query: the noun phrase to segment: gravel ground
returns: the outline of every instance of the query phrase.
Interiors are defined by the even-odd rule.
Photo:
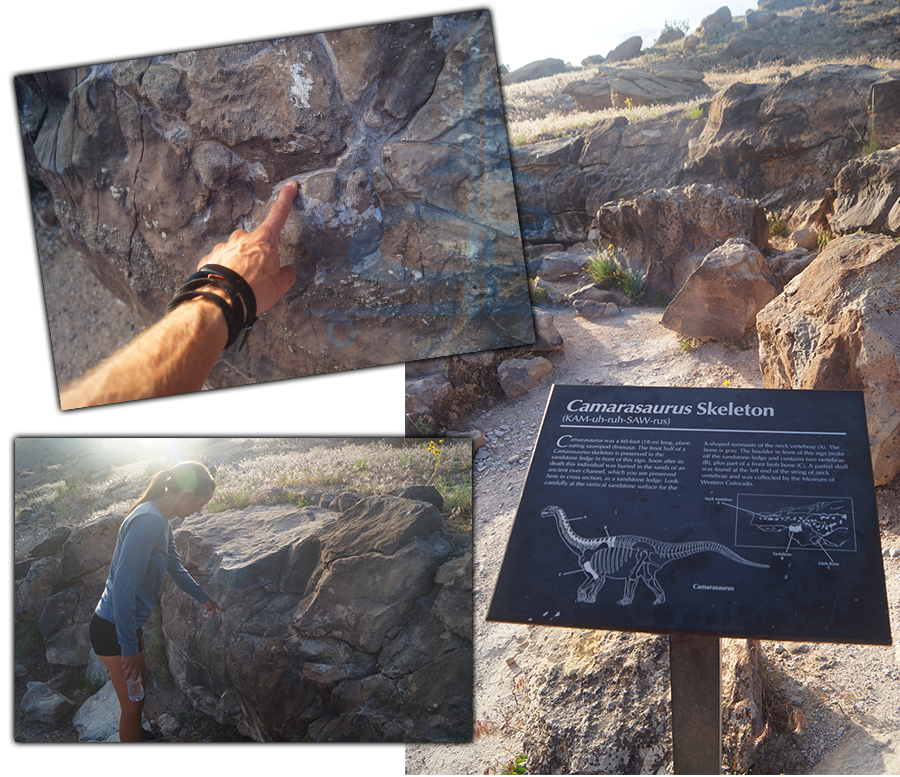
[[[44,193],[34,200],[36,237],[46,308],[49,335],[58,387],[61,389],[109,356],[140,333],[146,325],[141,318],[104,287],[86,266],[80,256],[66,241]]]

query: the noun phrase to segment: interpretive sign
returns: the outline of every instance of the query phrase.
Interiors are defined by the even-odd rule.
[[[555,385],[551,392],[489,611],[488,620],[661,633],[688,632],[737,637],[890,644],[890,628],[862,392]]]

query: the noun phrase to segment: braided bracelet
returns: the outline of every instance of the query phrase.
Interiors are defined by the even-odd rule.
[[[237,273],[229,268],[220,265],[208,264],[190,276],[185,284],[177,290],[166,308],[166,314],[183,302],[201,295],[212,300],[221,308],[228,328],[229,337],[225,347],[230,347],[236,340],[242,330],[245,334],[239,350],[243,349],[253,325],[257,320],[255,296],[248,282]],[[204,286],[213,284],[223,289],[228,297],[230,306],[219,295],[199,290]]]

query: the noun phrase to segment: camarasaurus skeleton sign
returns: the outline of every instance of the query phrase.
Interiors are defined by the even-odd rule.
[[[553,385],[524,483],[487,616],[492,621],[641,632],[707,634],[728,637],[889,644],[891,638],[863,396],[860,392],[581,385]]]
[[[756,563],[740,556],[726,546],[712,541],[666,542],[636,535],[615,535],[588,539],[576,533],[562,508],[548,505],[542,511],[541,516],[554,519],[561,539],[578,558],[578,565],[587,578],[577,590],[576,602],[596,603],[597,595],[608,579],[624,581],[624,594],[616,603],[623,606],[632,604],[638,583],[642,582],[655,593],[654,606],[666,602],[666,595],[657,578],[657,572],[670,562],[700,553],[714,552],[736,562],[749,566],[768,569],[769,565]]]

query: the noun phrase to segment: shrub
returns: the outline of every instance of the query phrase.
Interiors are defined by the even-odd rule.
[[[644,288],[640,277],[621,266],[615,255],[614,249],[610,247],[604,252],[599,250],[597,256],[589,260],[585,265],[585,270],[592,281],[603,288],[612,288],[620,290],[635,304],[642,304],[644,297]]]

